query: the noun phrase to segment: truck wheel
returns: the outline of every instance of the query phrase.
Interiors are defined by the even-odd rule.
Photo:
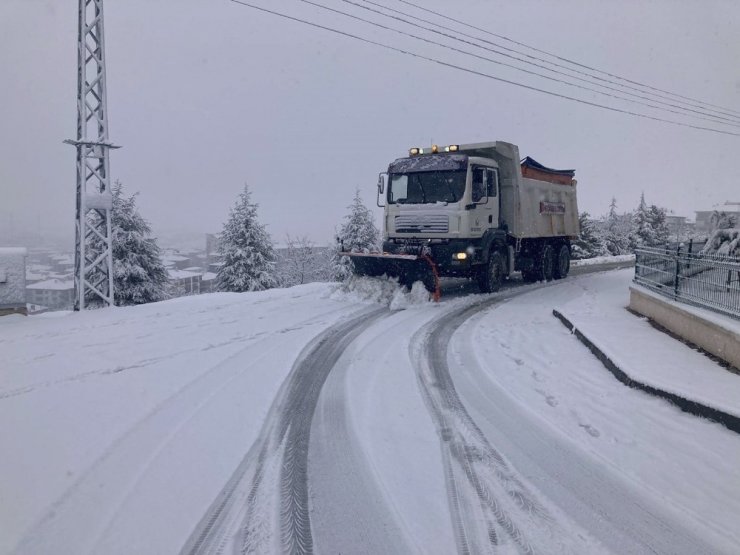
[[[498,291],[500,289],[503,278],[503,258],[499,252],[493,252],[490,255],[488,264],[479,277],[479,287],[482,293],[490,293]]]
[[[552,246],[548,244],[543,247],[541,254],[539,269],[539,274],[538,278],[543,281],[551,281],[553,278],[554,254]]]
[[[570,267],[570,251],[567,245],[563,244],[558,251],[553,270],[553,277],[556,279],[562,279],[568,275]]]

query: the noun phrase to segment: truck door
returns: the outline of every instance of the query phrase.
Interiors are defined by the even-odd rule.
[[[497,228],[499,225],[499,187],[498,172],[496,169],[484,167],[475,167],[473,170],[473,185],[472,189],[473,196],[472,200],[477,205],[475,211],[471,225],[471,230],[476,234],[480,233],[482,235],[488,228]]]

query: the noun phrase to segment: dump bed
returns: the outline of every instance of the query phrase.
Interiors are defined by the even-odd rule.
[[[564,185],[526,178],[521,178],[518,187],[518,203],[517,195],[507,196],[507,192],[502,192],[502,218],[509,226],[509,233],[518,238],[530,238],[564,236],[574,238],[579,235],[579,224],[575,185]]]
[[[576,186],[572,170],[551,170],[538,164],[534,172],[528,171],[528,175],[535,175],[541,179],[523,178],[518,147],[509,143],[497,141],[495,142],[460,145],[459,151],[470,156],[477,156],[496,160],[499,166],[501,187],[501,220],[508,228],[509,234],[520,239],[568,236],[575,239],[579,234],[579,227]]]

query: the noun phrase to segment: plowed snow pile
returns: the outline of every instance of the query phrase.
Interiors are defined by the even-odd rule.
[[[430,295],[421,282],[415,282],[410,291],[400,285],[396,279],[360,277],[353,277],[340,285],[330,296],[331,300],[379,304],[388,307],[392,310],[402,310],[410,306],[424,304],[430,302]]]

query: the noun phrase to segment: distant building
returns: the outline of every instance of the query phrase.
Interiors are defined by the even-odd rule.
[[[53,272],[61,274],[67,274],[71,275],[74,271],[74,256],[67,254],[54,254],[50,256],[50,265]]]
[[[170,252],[161,257],[164,264],[167,268],[174,268],[179,270],[183,270],[188,267],[192,266],[193,264],[190,257],[181,254],[177,252]]]
[[[670,231],[671,236],[675,238],[679,237],[687,231],[687,218],[684,216],[666,215],[666,224]]]
[[[179,295],[192,295],[201,293],[202,274],[201,273],[169,268],[168,271],[169,282],[172,289]]]
[[[709,211],[696,211],[695,229],[697,233],[701,233],[708,234],[712,229],[712,215],[716,212],[713,210]],[[736,225],[740,225],[740,211],[734,211],[720,210],[717,212],[723,212],[730,216],[734,215],[737,223]]]
[[[217,274],[212,272],[207,272],[202,275],[201,284],[201,292],[206,293],[217,292],[217,281],[216,283]]]
[[[54,310],[67,310],[73,308],[74,300],[74,281],[67,279],[58,279],[55,278],[31,284],[26,287],[27,302],[31,304],[38,305]]]
[[[27,314],[26,303],[26,292],[25,271],[27,252],[26,248],[15,248],[5,247],[0,249],[0,316],[11,314]]]
[[[27,264],[26,269],[26,285],[42,281],[49,278],[51,273],[51,267],[46,265],[34,264]]]

